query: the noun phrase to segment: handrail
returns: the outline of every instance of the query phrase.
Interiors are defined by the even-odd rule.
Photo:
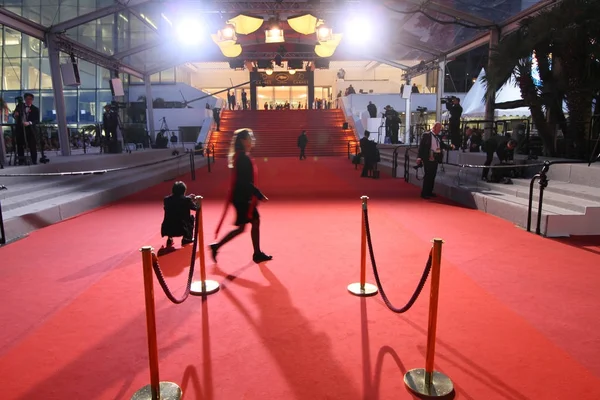
[[[359,142],[355,140],[349,140],[347,144],[347,148],[348,158],[351,159],[352,159],[351,148],[351,144],[354,143],[355,145],[355,151],[354,155],[357,155],[359,146],[358,144]]]
[[[395,147],[393,152],[392,169],[392,176],[393,178],[397,178],[398,157],[398,149],[399,149],[405,146],[401,145]]]
[[[548,186],[549,181],[547,177],[549,170],[552,165],[567,164],[586,164],[590,165],[598,161],[598,158],[592,161],[561,160],[551,161],[546,160],[541,171],[532,178],[530,184],[528,208],[527,228],[527,232],[531,232],[532,213],[533,203],[533,192],[535,181],[539,179],[539,190],[538,209],[536,225],[536,234],[541,236],[541,224],[543,204],[543,196],[545,188]]]

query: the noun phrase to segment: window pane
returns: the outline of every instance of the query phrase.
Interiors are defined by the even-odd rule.
[[[41,47],[42,49],[42,44],[40,40],[27,36],[23,36],[24,57],[40,57]]]
[[[69,124],[78,123],[78,111],[77,92],[69,90],[64,92],[65,103],[66,107],[66,115],[67,123]]]
[[[3,61],[3,90],[21,90],[21,58],[5,58]]]
[[[96,90],[81,90],[79,93],[79,119],[81,124],[85,125],[89,124],[93,124],[96,120],[97,111],[96,96]]]
[[[96,111],[96,115],[97,121],[101,121],[102,119],[103,107],[111,102],[113,98],[110,90],[99,90],[97,96],[98,103]]]
[[[41,89],[52,89],[52,84],[50,67],[49,60],[48,58],[42,58],[41,63]]]
[[[131,76],[130,74],[129,79],[130,84],[143,84],[144,82],[143,80],[132,75]]]
[[[92,89],[96,88],[96,65],[86,61],[80,59],[78,62],[79,72],[80,72],[81,86],[79,86],[83,89]]]
[[[39,89],[40,69],[40,58],[26,58],[22,60],[22,77],[23,89],[29,90],[32,89]]]
[[[12,113],[15,109],[16,102],[15,101],[16,97],[21,96],[21,95],[20,91],[15,91],[11,92],[3,92],[2,97],[4,101],[5,101],[8,108],[9,115],[8,116],[8,122],[13,123],[14,121],[12,117]]]
[[[154,82],[159,82],[160,80],[160,74],[158,73],[151,75],[151,82],[156,83]]]
[[[110,88],[110,81],[111,75],[110,71],[102,67],[98,67],[98,88]]]
[[[160,74],[161,76],[160,81],[161,79],[161,83],[174,83],[175,81],[175,70],[174,68],[170,68],[170,69],[162,71]]]
[[[6,27],[5,26],[4,31],[3,49],[3,57],[21,57],[21,33]]]
[[[56,115],[54,103],[54,96],[52,92],[45,91],[41,93],[40,119],[44,122],[56,122]]]

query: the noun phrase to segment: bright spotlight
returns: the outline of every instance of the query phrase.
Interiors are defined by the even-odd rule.
[[[371,40],[372,36],[372,24],[367,20],[363,18],[357,17],[352,17],[348,22],[346,26],[345,39],[354,44],[366,44]]]
[[[197,21],[193,20],[185,20],[177,23],[177,35],[179,40],[183,43],[187,45],[193,45],[202,42],[205,33],[202,28],[202,24]]]
[[[226,25],[224,29],[221,30],[224,39],[231,39],[233,38],[235,34],[235,30],[233,26],[231,25]]]

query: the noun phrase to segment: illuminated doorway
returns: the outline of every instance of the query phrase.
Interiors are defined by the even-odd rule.
[[[307,104],[308,88],[307,86],[275,86],[271,87],[257,87],[258,109],[264,109],[266,103],[269,109],[273,108],[274,109],[278,106],[285,106],[286,102],[290,104],[290,108],[293,109],[306,108]]]

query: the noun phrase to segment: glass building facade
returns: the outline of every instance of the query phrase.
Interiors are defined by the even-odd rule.
[[[3,122],[10,122],[7,115],[14,109],[16,97],[21,96],[26,92],[34,93],[35,99],[34,104],[40,108],[40,118],[43,122],[52,123],[56,121],[56,114],[48,54],[42,42],[37,39],[29,37],[8,27],[1,27],[1,64],[2,78],[0,96],[4,103]],[[97,123],[102,120],[102,107],[113,100],[110,88],[110,71],[83,60],[78,61],[81,85],[73,88],[65,86],[64,91],[67,122],[70,128]],[[69,62],[68,56],[63,54],[61,58],[61,63]]]

